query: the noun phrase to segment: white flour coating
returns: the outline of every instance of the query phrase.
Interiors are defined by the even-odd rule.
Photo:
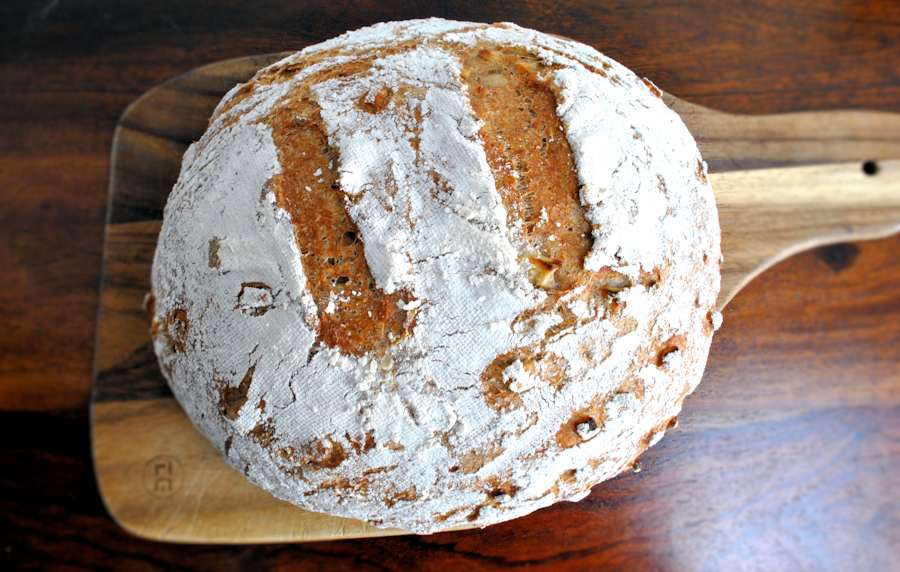
[[[169,198],[153,268],[156,331],[153,343],[173,392],[199,429],[251,480],[277,496],[305,508],[418,532],[432,532],[463,524],[483,526],[526,514],[561,499],[578,500],[595,484],[621,472],[662,433],[701,378],[712,331],[722,319],[713,312],[719,286],[719,231],[714,201],[696,145],[684,125],[637,76],[587,46],[506,24],[491,26],[433,19],[379,25],[346,34],[293,55],[274,66],[330,51],[324,59],[272,84],[257,83],[252,93],[229,108],[237,87],[220,102],[208,133],[186,153],[178,183]],[[615,295],[633,329],[623,332],[577,288],[562,297],[578,324],[549,338],[543,352],[563,360],[568,383],[554,388],[541,379],[541,366],[515,359],[502,375],[520,404],[499,412],[486,402],[480,375],[497,355],[540,341],[563,318],[554,311],[539,313],[525,326],[512,320],[548,296],[529,281],[516,224],[511,227],[488,164],[454,48],[486,44],[521,46],[549,63],[560,116],[577,168],[585,214],[593,226],[594,244],[584,264],[589,271],[610,267],[636,282]],[[290,218],[266,185],[281,169],[270,128],[261,120],[315,71],[365,57],[400,41],[415,41],[415,47],[377,58],[367,71],[311,84],[331,146],[338,152],[341,191],[364,244],[366,260],[379,289],[412,292],[413,299],[400,305],[417,316],[413,334],[389,347],[385,355],[355,357],[315,344],[319,311],[333,314],[347,298],[332,294],[325,308],[317,309],[307,285]],[[376,114],[358,107],[385,88],[403,93]],[[563,448],[556,435],[570,422],[578,443]],[[664,268],[657,285],[641,285],[639,275]],[[602,413],[602,424],[574,413],[593,406]],[[299,464],[294,451],[311,451],[319,465]],[[673,336],[681,336],[680,350],[657,353]]]

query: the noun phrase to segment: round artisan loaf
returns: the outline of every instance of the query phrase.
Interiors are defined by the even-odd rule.
[[[178,183],[169,197],[153,267],[153,344],[173,392],[198,428],[255,484],[300,507],[418,532],[432,532],[463,524],[483,526],[523,515],[563,499],[572,500],[626,469],[673,424],[685,398],[699,383],[715,327],[721,256],[717,213],[705,166],[691,135],[653,84],[585,45],[507,24],[489,25],[433,19],[375,25],[305,49],[260,71],[252,80],[230,91],[219,105],[204,136],[186,151]]]

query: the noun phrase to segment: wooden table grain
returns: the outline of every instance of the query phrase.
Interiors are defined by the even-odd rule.
[[[642,472],[611,480],[604,495],[487,529],[421,537],[253,547],[209,547],[156,544],[130,538],[109,519],[97,493],[90,462],[87,411],[112,128],[128,103],[153,85],[203,63],[244,55],[295,49],[372,22],[432,15],[483,21],[509,20],[590,43],[678,96],[718,109],[751,113],[855,107],[900,112],[900,4],[891,0],[786,3],[771,0],[595,3],[587,2],[233,2],[155,2],[6,0],[0,14],[0,262],[0,568],[131,569],[331,568],[361,570],[530,568],[537,569],[897,569],[900,559],[900,238],[827,247],[795,256],[755,280],[731,302],[713,346],[705,379],[681,415],[681,423],[704,428],[705,440],[687,439],[677,429],[642,459]],[[741,455],[716,454],[721,444],[737,442]]]

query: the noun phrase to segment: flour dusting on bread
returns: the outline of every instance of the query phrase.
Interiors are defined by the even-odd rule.
[[[169,197],[153,268],[153,339],[160,364],[177,398],[198,428],[255,484],[300,507],[422,533],[466,525],[484,526],[520,516],[558,501],[581,499],[594,485],[623,471],[672,424],[685,398],[700,381],[714,328],[722,321],[715,311],[721,255],[715,203],[696,144],[683,123],[659,98],[659,89],[588,46],[508,24],[491,25],[431,19],[375,25],[308,48],[261,70],[251,81],[230,91],[216,109],[206,134],[185,155],[179,180]]]

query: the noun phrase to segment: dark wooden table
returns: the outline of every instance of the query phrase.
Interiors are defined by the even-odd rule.
[[[0,12],[0,416],[0,569],[58,567],[68,569],[214,569],[275,567],[370,569],[499,569],[523,565],[576,570],[626,566],[644,569],[897,569],[900,558],[900,238],[833,246],[795,256],[754,281],[726,310],[725,325],[715,339],[704,384],[687,403],[681,422],[703,426],[709,442],[684,441],[676,430],[643,458],[644,471],[602,485],[641,493],[611,504],[587,501],[481,531],[363,541],[253,547],[191,547],[156,544],[129,537],[109,519],[98,496],[91,468],[87,410],[111,137],[114,124],[127,104],[153,85],[193,67],[223,58],[299,48],[372,22],[432,15],[484,21],[508,20],[588,42],[679,96],[711,107],[751,113],[856,107],[900,112],[900,3],[891,0],[784,3],[768,0],[590,3],[456,1],[442,2],[260,2],[138,1],[4,0]],[[656,481],[646,475],[668,470],[684,476],[670,490],[638,486]],[[741,455],[716,456],[717,444],[739,441]]]

